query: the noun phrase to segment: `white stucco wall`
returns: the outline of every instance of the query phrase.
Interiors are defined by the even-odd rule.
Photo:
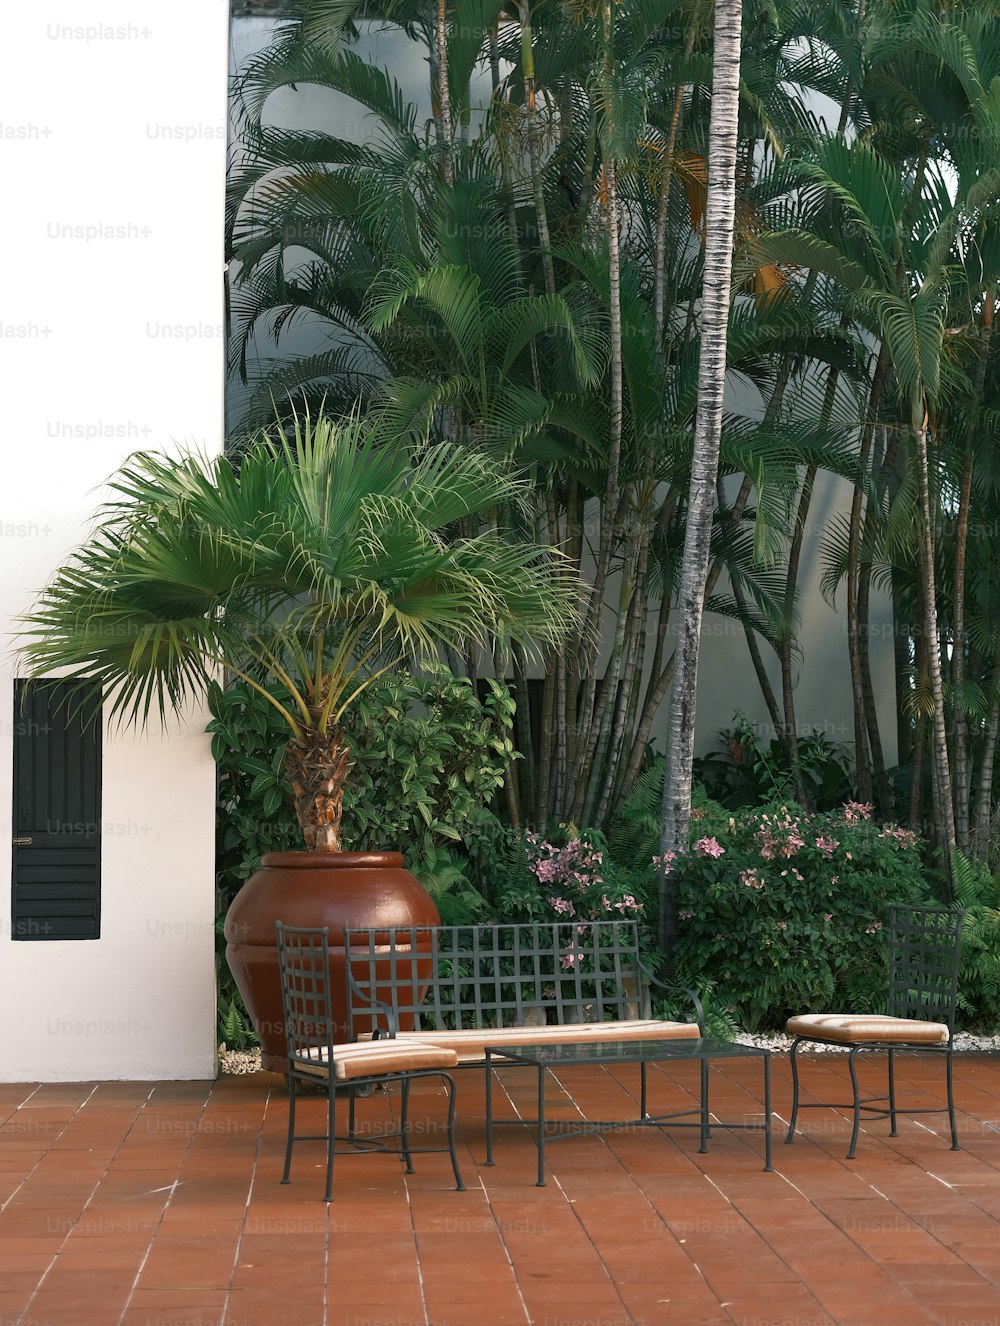
[[[139,448],[220,450],[224,369],[222,240],[226,126],[227,4],[180,0],[168,6],[133,0],[52,0],[44,6],[20,7],[7,20],[8,59],[0,92],[0,122],[9,205],[4,211],[6,265],[0,327],[5,373],[5,486],[0,498],[0,633],[0,831],[11,837],[13,622],[83,534],[102,496],[101,485],[126,454]],[[90,941],[13,941],[11,933],[9,865],[0,925],[0,1079],[205,1078],[215,1072],[214,897],[214,772],[201,711],[167,733],[106,734],[104,743],[101,938]]]

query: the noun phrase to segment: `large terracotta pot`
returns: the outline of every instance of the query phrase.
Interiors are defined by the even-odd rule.
[[[312,853],[303,851],[264,854],[261,869],[246,882],[229,907],[224,928],[227,961],[261,1041],[263,1069],[286,1072],[284,1024],[277,960],[275,921],[301,927],[327,927],[329,932],[331,979],[336,1042],[348,1041],[344,928],[437,925],[440,919],[434,903],[415,877],[403,867],[403,855],[393,852],[367,853]]]

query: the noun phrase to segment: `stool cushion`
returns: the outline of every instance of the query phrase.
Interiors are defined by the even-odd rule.
[[[787,1021],[786,1030],[789,1035],[851,1046],[870,1043],[928,1045],[948,1044],[949,1035],[948,1025],[935,1022],[878,1015],[838,1014],[795,1015]]]
[[[334,1078],[342,1081],[423,1070],[444,1070],[457,1066],[458,1056],[454,1050],[409,1039],[403,1040],[380,1039],[366,1042],[334,1045]],[[326,1077],[328,1052],[326,1046],[317,1046],[302,1054],[294,1055],[293,1062],[298,1069]]]

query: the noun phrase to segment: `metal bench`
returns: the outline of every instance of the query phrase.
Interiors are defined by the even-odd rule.
[[[459,1066],[486,1063],[486,1045],[616,1041],[659,1041],[702,1037],[703,1015],[696,994],[685,990],[695,1020],[684,1022],[651,1017],[650,992],[655,986],[668,991],[646,968],[641,960],[636,923],[626,921],[345,929],[351,1039],[408,1038],[456,1051]]]

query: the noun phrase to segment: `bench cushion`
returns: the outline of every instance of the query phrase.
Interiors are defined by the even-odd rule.
[[[334,1078],[343,1081],[418,1070],[443,1070],[457,1066],[458,1056],[455,1051],[438,1045],[422,1043],[414,1038],[394,1040],[383,1040],[334,1045]],[[326,1076],[328,1052],[326,1046],[317,1046],[305,1055],[298,1054],[292,1059],[297,1069],[320,1076]]]
[[[949,1038],[948,1025],[935,1022],[878,1015],[832,1014],[794,1015],[785,1026],[788,1034],[826,1042],[848,1045],[881,1043],[928,1045],[946,1044]]]
[[[460,1065],[484,1061],[486,1045],[532,1045],[548,1042],[646,1041],[697,1038],[701,1035],[697,1024],[651,1019],[576,1023],[451,1030],[422,1030],[410,1032],[399,1032],[395,1044],[417,1042],[442,1047],[457,1053]],[[362,1040],[360,1044],[373,1043]]]

